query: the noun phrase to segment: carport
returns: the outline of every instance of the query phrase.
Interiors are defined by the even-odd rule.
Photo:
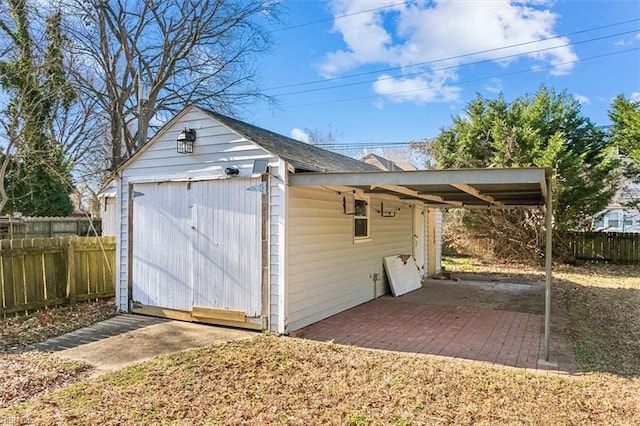
[[[545,361],[549,361],[549,340],[550,328],[552,241],[552,207],[551,168],[492,168],[482,169],[427,170],[404,172],[361,172],[339,173],[297,173],[289,176],[289,186],[323,187],[339,191],[353,190],[368,194],[387,195],[421,202],[428,208],[507,209],[517,208],[524,209],[539,209],[545,212],[545,233],[546,237],[545,260],[545,278],[543,350]]]

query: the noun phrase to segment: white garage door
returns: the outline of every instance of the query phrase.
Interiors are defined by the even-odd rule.
[[[212,181],[135,184],[133,196],[133,302],[142,305],[190,312],[195,307],[244,312],[247,317],[258,317],[262,314],[261,254],[261,215],[262,193],[246,189],[260,183],[259,179],[229,179]]]

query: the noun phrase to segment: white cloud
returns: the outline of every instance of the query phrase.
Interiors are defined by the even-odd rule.
[[[334,16],[351,15],[334,21],[334,31],[341,33],[348,49],[328,53],[320,68],[321,73],[328,77],[363,64],[381,62],[389,62],[393,40],[392,35],[384,29],[382,12],[378,11],[363,12],[370,9],[391,6],[398,1],[383,1],[379,2],[365,1],[337,0],[332,3]],[[382,10],[388,13],[396,9],[395,7]]]
[[[440,102],[449,102],[458,100],[461,89],[444,83],[444,79],[438,80],[437,78],[427,79],[421,77],[413,78],[393,78],[387,75],[381,75],[373,86],[376,93],[386,96],[393,102],[398,103],[412,101],[419,103]]]
[[[590,98],[589,98],[586,96],[578,94],[574,94],[574,98],[579,102],[584,105],[590,104],[591,102]]]
[[[614,42],[613,45],[616,46],[626,46],[633,45],[638,41],[640,41],[640,33],[638,33],[633,36],[625,39],[621,39]]]
[[[376,99],[373,103],[374,108],[381,110],[384,109],[385,104],[384,100],[380,99]]]
[[[311,142],[310,141],[310,135],[306,132],[304,130],[297,128],[295,128],[290,131],[290,136],[294,139],[307,143]]]
[[[640,92],[632,92],[630,98],[631,101],[634,102],[640,102]]]
[[[502,92],[502,80],[495,78],[493,78],[488,84],[484,86],[484,90],[488,92],[496,94]]]
[[[423,2],[333,0],[332,12],[341,18],[334,20],[334,30],[342,35],[346,48],[327,53],[320,66],[320,73],[326,77],[336,76],[361,66],[371,64],[403,68],[402,75],[374,83],[374,90],[397,101],[429,102],[457,97],[459,89],[446,87],[457,79],[455,67],[473,62],[489,60],[506,67],[524,56],[539,66],[552,65],[551,74],[560,75],[569,73],[578,57],[571,47],[565,46],[569,41],[566,37],[548,39],[556,36],[554,29],[558,16],[549,10],[550,2],[546,0],[448,1],[438,0]],[[408,90],[403,94],[392,96],[391,87]],[[451,66],[444,79],[437,71]],[[370,9],[376,10],[360,13]]]

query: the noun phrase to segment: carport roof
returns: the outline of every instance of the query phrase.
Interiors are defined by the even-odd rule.
[[[319,186],[340,192],[347,191],[360,191],[365,193],[388,194],[398,196],[403,199],[417,200],[434,207],[491,208],[540,208],[545,210],[545,303],[544,326],[544,362],[550,362],[549,338],[550,334],[552,244],[552,213],[551,168],[488,168],[486,169],[460,169],[389,172],[323,173],[297,173],[289,175],[289,186]]]
[[[320,186],[342,192],[355,189],[364,193],[393,195],[405,199],[421,201],[431,207],[492,208],[539,208],[545,205],[547,193],[546,183],[551,174],[551,168],[488,168],[486,169],[456,169],[389,172],[311,173],[298,173],[290,175],[288,183],[292,186]]]

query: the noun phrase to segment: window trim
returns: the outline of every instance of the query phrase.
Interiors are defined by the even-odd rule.
[[[353,208],[352,235],[354,243],[362,242],[371,240],[371,220],[370,197],[365,195],[356,194],[353,198]],[[366,220],[366,236],[356,236],[356,220]],[[365,216],[359,216],[355,213],[357,212],[356,205],[357,201],[365,202]]]

